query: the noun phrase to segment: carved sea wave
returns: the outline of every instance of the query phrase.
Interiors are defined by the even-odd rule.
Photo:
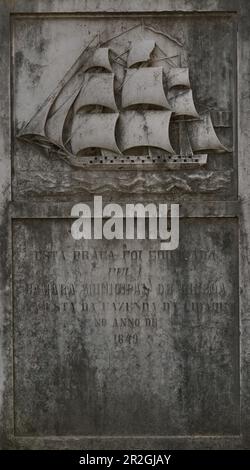
[[[166,175],[154,174],[135,175],[137,176],[113,174],[112,179],[101,174],[99,179],[91,175],[81,174],[74,174],[50,176],[44,174],[33,172],[30,174],[19,174],[16,187],[18,195],[33,196],[42,196],[44,195],[55,196],[59,194],[110,194],[115,192],[117,194],[143,194],[186,193],[204,193],[221,192],[229,189],[232,182],[232,171],[225,171],[221,172],[215,171],[205,172],[201,171],[194,174],[187,173]]]

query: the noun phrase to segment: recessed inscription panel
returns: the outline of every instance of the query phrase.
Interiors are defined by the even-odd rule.
[[[70,220],[55,220],[16,220],[13,225],[14,271],[14,383],[15,429],[17,435],[151,435],[237,434],[239,430],[237,263],[237,221],[233,219],[221,220],[189,219],[181,221],[180,248],[173,252],[162,252],[158,241],[74,241],[70,234]]]

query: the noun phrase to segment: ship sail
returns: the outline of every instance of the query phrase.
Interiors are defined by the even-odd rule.
[[[169,90],[173,88],[174,87],[185,87],[190,88],[189,71],[188,67],[178,67],[174,68],[174,67],[169,70],[167,77],[167,82]]]
[[[85,65],[89,62],[97,50],[97,46],[90,47],[90,45],[93,41],[85,48],[73,65],[60,82],[55,89],[38,110],[30,121],[23,127],[18,136],[19,139],[36,143],[43,147],[48,149],[52,146],[56,145],[61,148],[65,154],[69,154],[65,147],[61,147],[63,128],[69,110],[72,103],[71,97],[74,100],[80,90],[81,85],[83,78],[83,73]],[[53,121],[55,124],[55,133],[53,128]],[[46,134],[49,133],[50,137]]]
[[[74,118],[72,127],[71,140],[72,151],[76,155],[80,152],[92,148],[105,149],[119,154],[120,152],[116,142],[115,132],[117,121],[119,117],[119,113],[83,113],[79,112]]]
[[[170,110],[171,108],[166,96],[163,85],[163,67],[149,67],[151,68],[132,69],[127,71],[122,92],[122,108],[125,109],[131,106],[140,105],[152,105],[162,107]]]
[[[48,117],[45,128],[45,134],[49,141],[56,144],[60,144],[63,148],[64,144],[63,139],[63,131],[64,127],[69,111],[79,92],[77,88],[70,97],[71,98],[64,102],[54,110],[54,105],[52,108],[51,112]]]
[[[212,122],[211,117],[209,112],[203,114],[200,118],[200,120],[187,122],[188,133],[190,142],[193,150],[193,152],[207,152],[215,150],[220,153],[221,152],[227,152],[228,150],[222,145],[215,132]]]
[[[86,153],[89,149],[98,149],[101,158],[104,154],[106,162],[110,155],[127,153],[125,160],[131,156],[131,152],[136,149],[135,155],[144,162],[143,153],[147,162],[156,154],[158,159],[174,165],[189,162],[206,164],[208,151],[228,152],[216,135],[209,112],[199,115],[195,106],[190,83],[188,67],[172,66],[165,55],[158,60],[168,60],[167,67],[152,65],[149,60],[157,61],[157,54],[162,51],[154,40],[144,39],[133,44],[128,54],[126,75],[124,79],[124,64],[121,72],[114,64],[118,86],[115,87],[115,75],[112,69],[110,47],[93,47],[84,51],[53,93],[48,98],[32,119],[21,132],[19,137],[37,143],[44,148],[58,152],[65,159],[74,165],[80,161],[75,156],[85,156],[92,164],[92,157]],[[121,89],[121,96],[116,103],[115,92]],[[171,139],[174,138],[175,151],[170,140],[170,124],[171,126]],[[121,53],[117,58],[127,54],[127,50]],[[167,157],[162,155],[162,151],[168,153]],[[119,163],[119,158],[115,155],[115,160]]]
[[[174,116],[183,116],[191,118],[195,118],[199,119],[199,115],[195,107],[192,90],[187,90],[189,91],[182,92],[170,98],[171,109],[172,109]]]
[[[154,51],[156,44],[154,40],[141,40],[143,41],[136,42],[131,49],[128,56],[127,64],[129,68],[140,65],[142,63],[149,61],[152,53]]]
[[[49,147],[51,145],[56,145],[58,146],[67,153],[69,153],[64,146],[63,139],[63,131],[66,120],[71,107],[80,91],[80,85],[82,78],[80,74],[77,74],[72,81],[65,85],[56,97],[47,103],[37,114],[23,130],[20,137],[24,139],[28,139],[45,147]]]
[[[117,107],[115,99],[114,90],[114,74],[104,73],[87,73],[81,90],[75,104],[75,112],[78,112],[78,110],[86,106],[95,105],[93,106],[99,105],[114,111],[117,111]]]
[[[144,111],[140,112],[134,111],[128,111],[121,114],[120,119],[120,124],[122,127],[120,147],[123,152],[133,148],[140,147],[152,147],[164,150],[169,153],[173,154],[175,153],[171,145],[169,138],[169,127],[171,115],[171,111]]]
[[[183,156],[191,156],[193,155],[193,151],[191,145],[189,137],[187,130],[187,122],[185,121],[180,121],[178,122],[179,130],[179,154]]]
[[[48,102],[36,115],[25,127],[21,133],[20,132],[19,138],[21,138],[25,140],[30,140],[35,143],[43,145],[47,140],[47,138],[45,132],[45,128],[47,120],[48,115],[51,107],[51,102]]]
[[[85,66],[85,71],[87,71],[93,68],[101,68],[106,70],[110,72],[112,72],[112,68],[110,60],[110,55],[111,49],[109,48],[103,48],[105,47],[96,49],[91,58],[87,64],[86,68]]]

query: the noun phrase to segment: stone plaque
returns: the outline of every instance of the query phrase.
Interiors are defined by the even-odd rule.
[[[51,449],[116,449],[223,449],[248,448],[250,441],[250,289],[250,245],[249,80],[249,43],[250,9],[248,0],[191,0],[118,1],[108,0],[85,2],[80,0],[18,1],[0,3],[1,18],[0,232],[0,448]],[[95,195],[103,196],[103,203],[114,202],[124,207],[127,203],[174,203],[180,205],[180,246],[174,251],[161,251],[160,240],[151,240],[148,233],[145,240],[74,240],[71,234],[71,208],[78,203],[86,203],[92,208]]]
[[[200,219],[196,221],[185,219],[181,227],[181,245],[178,251],[170,252],[161,251],[158,243],[151,240],[140,242],[106,241],[72,242],[69,222],[65,220],[16,221],[13,228],[14,256],[14,378],[16,433],[22,435],[134,435],[231,434],[239,433],[239,387],[237,273],[237,255],[233,249],[237,242],[237,222],[233,220],[213,222]]]
[[[18,17],[13,20],[13,83],[15,102],[13,112],[15,141],[13,147],[13,164],[15,171],[12,188],[16,198],[30,197],[40,199],[60,194],[60,198],[85,197],[94,194],[110,194],[115,190],[118,198],[128,193],[138,197],[142,192],[148,197],[172,195],[187,199],[194,195],[215,200],[235,197],[237,188],[237,154],[235,130],[235,110],[236,92],[234,79],[237,61],[235,45],[236,25],[233,16],[210,16],[206,20],[193,16],[138,16],[122,15],[115,17],[107,15],[78,18],[34,18]],[[35,48],[22,47],[34,39]]]

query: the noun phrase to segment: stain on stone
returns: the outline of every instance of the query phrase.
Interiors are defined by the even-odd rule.
[[[15,55],[15,61],[16,67],[22,67],[24,62],[24,55],[22,51],[17,51]]]

